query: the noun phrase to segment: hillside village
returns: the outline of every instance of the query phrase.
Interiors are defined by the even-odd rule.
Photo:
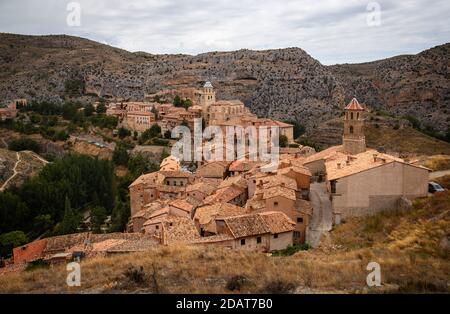
[[[350,218],[372,215],[385,210],[410,209],[412,199],[428,196],[429,169],[383,152],[367,148],[364,131],[366,108],[354,98],[344,107],[342,144],[316,153],[312,148],[305,146],[280,148],[278,167],[268,172],[263,169],[267,162],[244,159],[232,161],[198,161],[194,171],[189,171],[184,163],[173,156],[169,156],[162,161],[158,171],[142,174],[129,186],[131,217],[125,233],[97,234],[87,232],[40,239],[14,249],[10,268],[17,268],[40,259],[56,262],[89,256],[146,251],[157,246],[180,244],[202,247],[207,246],[261,252],[275,252],[296,245],[318,247],[323,236],[335,226]],[[293,125],[266,118],[259,118],[253,114],[238,100],[216,100],[215,90],[210,82],[206,82],[201,89],[166,90],[154,95],[148,95],[149,99],[168,99],[172,97],[191,102],[187,108],[177,107],[169,103],[112,101],[107,107],[107,115],[118,116],[120,125],[139,133],[144,132],[156,122],[164,133],[183,123],[192,129],[194,119],[201,118],[209,125],[225,126],[277,126],[288,143],[293,143]]]

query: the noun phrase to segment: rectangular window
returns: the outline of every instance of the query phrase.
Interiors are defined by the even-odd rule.
[[[241,246],[245,245],[245,241],[246,243],[245,239],[241,239],[240,244],[241,242]]]
[[[297,223],[303,223],[303,218],[301,217],[297,217]]]
[[[262,242],[262,238],[261,237],[257,237],[257,244],[260,244]]]
[[[299,238],[301,237],[301,233],[297,231],[294,231],[294,238],[298,239]]]
[[[274,234],[273,236],[275,239],[278,238],[278,234]]]
[[[159,229],[159,226],[157,225],[156,224],[155,229]]]
[[[278,202],[274,202],[274,207],[277,207],[278,206]]]

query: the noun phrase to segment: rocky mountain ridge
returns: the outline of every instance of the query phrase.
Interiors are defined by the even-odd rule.
[[[323,122],[340,116],[343,106],[355,95],[372,110],[383,110],[400,115],[414,115],[425,125],[430,125],[445,133],[450,117],[450,44],[437,47],[413,56],[404,56],[363,64],[324,66],[301,49],[293,48],[260,51],[242,50],[230,52],[213,52],[196,55],[154,55],[141,52],[133,53],[85,39],[63,35],[45,36],[31,36],[8,34],[0,34],[0,101],[17,98],[54,100],[75,99],[90,101],[99,97],[120,97],[133,100],[143,100],[145,95],[169,88],[200,86],[206,80],[212,81],[217,90],[219,99],[239,98],[257,114],[283,120],[297,120],[311,130]]]

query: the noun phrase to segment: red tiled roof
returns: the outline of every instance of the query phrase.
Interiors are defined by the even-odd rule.
[[[345,108],[345,110],[364,110],[364,109],[359,103],[356,98],[353,98],[350,102]]]

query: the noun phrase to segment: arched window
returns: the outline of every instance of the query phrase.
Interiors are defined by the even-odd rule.
[[[353,120],[353,111],[351,114],[351,120]]]
[[[350,126],[349,130],[351,135],[352,134],[353,134],[354,131],[353,126]]]

